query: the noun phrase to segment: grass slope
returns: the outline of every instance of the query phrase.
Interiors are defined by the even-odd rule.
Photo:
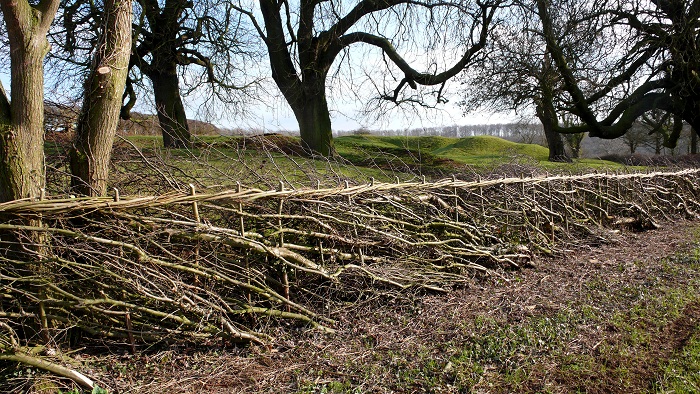
[[[608,161],[592,159],[577,160],[574,165],[563,163],[548,163],[548,149],[539,145],[518,143],[491,136],[479,136],[460,138],[433,136],[412,137],[399,136],[351,135],[335,138],[336,151],[343,158],[360,167],[381,167],[401,171],[402,164],[405,171],[416,170],[431,172],[437,171],[448,172],[465,165],[476,166],[491,166],[521,160],[529,161],[550,169],[562,168],[566,170],[574,170],[581,166],[593,168],[620,168],[620,164]],[[213,146],[224,151],[243,146],[257,150],[260,144],[243,143],[249,139],[239,136],[198,136],[194,152]],[[277,145],[282,152],[293,153],[299,151],[299,138],[280,135],[273,135],[264,137],[271,145]],[[141,148],[160,148],[161,136],[130,136],[129,140]]]
[[[604,170],[622,168],[619,164],[598,160],[581,160],[572,164],[547,162],[548,150],[538,145],[516,143],[492,136],[454,138],[434,136],[412,137],[360,135],[345,136],[334,139],[338,156],[327,159],[311,159],[302,154],[298,137],[271,135],[250,137],[236,136],[197,136],[192,149],[163,149],[161,136],[128,136],[128,143],[118,140],[115,155],[116,170],[124,175],[113,174],[112,183],[124,193],[155,193],[161,190],[146,186],[162,183],[162,174],[153,172],[153,166],[145,166],[137,160],[132,160],[133,151],[131,144],[139,148],[161,168],[169,168],[167,176],[188,183],[197,182],[199,187],[213,185],[230,188],[237,182],[249,186],[275,188],[282,181],[295,187],[315,186],[318,181],[327,186],[336,185],[346,179],[361,183],[366,182],[371,178],[385,182],[393,182],[397,177],[403,181],[417,180],[423,175],[429,178],[442,178],[457,173],[489,173],[495,171],[526,175],[541,170],[548,172],[587,172],[593,169]],[[134,174],[151,174],[152,181],[140,182],[139,190],[134,190]],[[502,171],[501,166],[509,167]]]
[[[359,135],[361,136],[345,136],[335,139],[338,153],[350,159],[360,153],[389,153],[416,158],[423,158],[429,161],[449,160],[457,164],[481,165],[526,156],[538,161],[546,161],[548,157],[548,150],[538,145],[517,143],[491,136],[480,136],[460,138],[454,138],[434,136],[418,137],[388,137]]]
[[[385,158],[390,157],[403,161],[406,165],[423,173],[440,172],[445,173],[456,172],[468,165],[475,171],[491,169],[499,165],[517,162],[539,166],[549,171],[582,172],[593,170],[614,170],[624,168],[620,164],[609,161],[594,159],[584,159],[576,160],[572,163],[553,163],[548,161],[548,149],[539,145],[518,143],[491,136],[480,136],[457,138],[435,136],[413,137],[360,135],[339,137],[335,141],[337,150],[339,154],[357,165],[366,165],[370,163],[382,165]]]

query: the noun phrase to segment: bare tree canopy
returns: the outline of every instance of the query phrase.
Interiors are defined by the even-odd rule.
[[[575,23],[564,24],[553,14],[550,0],[536,0],[537,7],[548,48],[570,99],[569,110],[583,121],[583,126],[558,129],[562,132],[590,131],[591,136],[610,139],[624,135],[638,118],[647,112],[655,109],[665,111],[678,117],[678,125],[683,119],[697,130],[700,124],[700,80],[697,73],[700,68],[700,52],[696,49],[700,35],[700,1],[673,0],[655,1],[596,1],[577,8]],[[608,41],[610,46],[621,52],[610,66],[605,83],[593,85],[577,74],[572,64],[578,60],[576,52],[559,43],[557,38],[566,33],[567,29],[585,29],[590,38],[602,37]],[[667,145],[674,145],[681,133],[673,133],[667,141]]]
[[[234,8],[248,16],[263,42],[268,54],[273,79],[293,111],[300,128],[302,143],[310,150],[323,155],[334,154],[329,108],[326,95],[329,71],[338,57],[348,55],[348,48],[356,44],[365,44],[379,49],[386,65],[387,74],[399,73],[394,88],[381,94],[385,99],[400,103],[402,91],[407,85],[415,89],[417,85],[440,86],[463,70],[486,45],[488,34],[493,25],[495,14],[502,4],[501,0],[485,1],[430,1],[392,0],[329,1],[303,0],[298,2],[261,0],[257,4],[240,2]],[[429,31],[436,42],[446,35],[452,35],[449,40],[458,43],[457,55],[451,64],[412,64],[406,53],[402,54],[398,48],[403,42],[413,40],[420,32],[413,29],[418,22]],[[425,53],[434,50],[435,42],[425,41],[412,44],[413,50]]]
[[[498,111],[514,111],[536,116],[541,122],[549,150],[549,161],[570,161],[561,135],[555,131],[558,110],[563,104],[560,99],[564,90],[548,51],[541,30],[538,16],[527,3],[517,2],[510,6],[506,12],[508,21],[502,25],[490,40],[488,55],[465,73],[464,99],[461,104],[466,112],[484,109]]]
[[[139,96],[152,92],[166,147],[185,147],[190,145],[190,133],[182,97],[193,95],[199,103],[199,115],[205,118],[215,118],[216,109],[222,104],[227,108],[225,112],[235,114],[245,111],[244,103],[254,99],[249,89],[256,84],[256,76],[249,72],[250,64],[257,56],[254,46],[247,42],[250,36],[240,14],[225,1],[213,0],[138,0],[134,2],[133,45],[124,100],[121,117],[127,120]],[[86,64],[99,34],[99,24],[104,15],[100,4],[70,0],[65,4],[62,16],[62,28],[57,27],[52,35],[53,42],[59,50],[52,56],[61,63]]]

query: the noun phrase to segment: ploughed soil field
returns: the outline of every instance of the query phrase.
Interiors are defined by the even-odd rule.
[[[402,393],[423,392],[446,393],[578,392],[599,393],[696,392],[700,390],[700,223],[681,221],[661,224],[659,229],[636,233],[622,231],[597,244],[570,245],[551,257],[536,257],[533,267],[476,278],[467,285],[447,294],[405,293],[398,296],[368,295],[363,304],[352,304],[340,318],[334,336],[291,327],[281,330],[273,347],[231,347],[215,344],[207,348],[142,349],[135,355],[112,348],[110,356],[98,355],[104,349],[75,356],[85,363],[82,370],[115,393]]]

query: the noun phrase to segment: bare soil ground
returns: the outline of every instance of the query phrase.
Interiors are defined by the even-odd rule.
[[[556,256],[537,259],[534,268],[502,273],[503,277],[475,278],[470,285],[447,294],[403,294],[400,298],[371,300],[351,308],[340,317],[337,334],[329,336],[291,327],[280,331],[280,338],[274,348],[228,348],[147,350],[133,357],[123,349],[110,356],[83,356],[86,371],[114,392],[145,393],[312,393],[355,392],[364,393],[417,392],[451,393],[548,392],[633,393],[668,391],[669,363],[682,355],[685,348],[700,335],[700,265],[697,254],[698,222],[664,223],[660,229],[638,233],[619,233],[611,242],[596,246],[580,245],[561,252]],[[700,381],[698,371],[674,371],[695,378],[687,388]]]

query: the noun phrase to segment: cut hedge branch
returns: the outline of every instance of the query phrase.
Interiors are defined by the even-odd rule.
[[[88,377],[77,371],[52,362],[48,361],[46,357],[38,357],[17,351],[0,348],[0,361],[16,362],[40,369],[49,372],[58,376],[70,379],[82,387],[91,390],[94,388],[94,382]]]

